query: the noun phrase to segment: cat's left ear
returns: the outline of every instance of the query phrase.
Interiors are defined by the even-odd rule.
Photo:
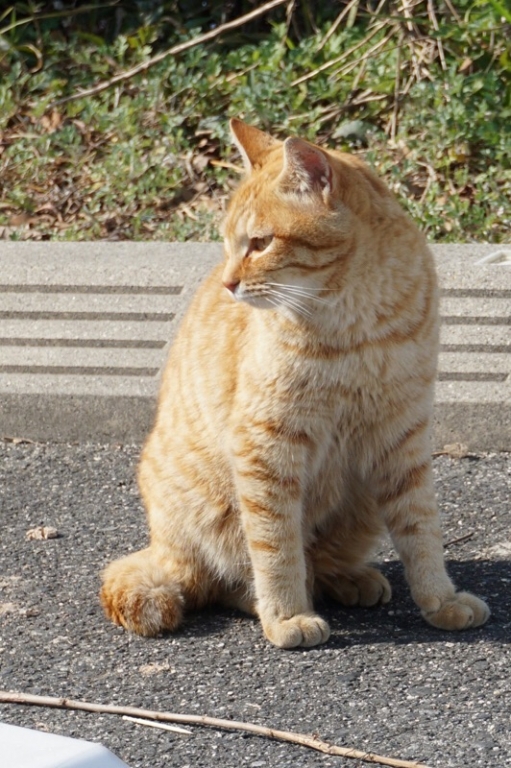
[[[287,192],[292,192],[300,194],[319,193],[325,201],[332,190],[333,178],[333,172],[327,157],[321,150],[301,139],[292,137],[285,140],[284,145],[284,167],[279,179],[281,187]]]
[[[246,170],[250,172],[256,167],[260,167],[264,161],[264,158],[269,149],[280,143],[270,135],[233,117],[230,121],[230,127],[234,141],[242,156]]]

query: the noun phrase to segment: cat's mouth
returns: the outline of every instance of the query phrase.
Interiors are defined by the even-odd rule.
[[[276,304],[271,298],[268,292],[264,288],[264,286],[252,287],[252,288],[244,286],[240,283],[232,286],[226,286],[230,292],[232,297],[236,301],[246,303],[253,307],[267,309],[275,308]]]

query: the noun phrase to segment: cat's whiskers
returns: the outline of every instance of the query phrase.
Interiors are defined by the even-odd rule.
[[[291,296],[284,293],[268,286],[265,286],[265,290],[264,295],[268,297],[273,296],[275,304],[285,306],[302,316],[308,318],[312,316],[312,311],[302,302],[298,296]]]
[[[281,300],[279,301],[266,294],[265,297],[268,302],[278,311],[284,307],[290,310],[296,314],[301,315],[306,318],[310,316],[304,312],[302,307],[301,309],[297,306],[293,306],[290,304]]]
[[[313,302],[318,305],[329,307],[336,298],[335,296],[317,296],[312,292],[324,290],[319,289],[275,283],[267,283],[271,286],[274,286],[274,290],[278,290],[281,296],[298,299],[305,306],[311,302]],[[335,289],[324,289],[325,290],[337,290]]]
[[[272,286],[269,289],[281,297],[281,299],[289,301],[295,301],[305,308],[306,308],[306,304],[303,300],[307,300],[314,301],[318,303],[327,303],[327,300],[321,297],[311,295],[306,288],[302,289],[297,286],[289,286],[276,283],[267,283],[266,286]]]
[[[299,290],[303,290],[312,295],[314,293],[320,293],[325,291],[332,292],[338,292],[341,290],[338,288],[334,288],[320,287],[316,288],[309,286],[298,286],[294,284],[275,283],[271,282],[267,282],[266,285],[275,286],[283,288]]]
[[[284,306],[296,313],[305,317],[309,317],[312,313],[305,307],[300,302],[294,301],[288,297],[284,296],[278,292],[264,286],[264,289],[258,295],[264,296],[265,299],[273,306],[278,309]]]
[[[279,298],[281,304],[295,311],[299,314],[303,316],[308,318],[312,316],[312,311],[306,307],[303,303],[293,298],[280,295]]]
[[[298,287],[284,286],[279,286],[279,288],[287,294],[293,296],[304,298],[316,302],[325,304],[329,301],[325,298],[313,295],[310,294],[307,289],[303,289],[303,290]],[[274,285],[279,285],[277,284],[271,284]]]

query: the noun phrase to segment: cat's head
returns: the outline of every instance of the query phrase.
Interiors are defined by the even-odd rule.
[[[226,262],[223,275],[224,284],[236,299],[258,307],[282,309],[288,314],[305,317],[312,315],[326,292],[341,288],[346,265],[364,234],[365,221],[371,215],[373,194],[388,194],[387,190],[358,160],[326,151],[299,138],[289,138],[282,142],[261,131],[238,120],[231,120],[231,128],[235,142],[242,155],[247,175],[232,197],[224,224],[224,246]]]

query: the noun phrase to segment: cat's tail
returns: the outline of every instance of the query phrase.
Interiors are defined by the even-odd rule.
[[[100,593],[101,603],[108,618],[132,632],[146,636],[154,636],[162,632],[175,630],[181,622],[183,614],[184,600],[180,585],[166,568],[152,556],[151,550],[148,548],[111,562],[102,573],[103,584]]]

